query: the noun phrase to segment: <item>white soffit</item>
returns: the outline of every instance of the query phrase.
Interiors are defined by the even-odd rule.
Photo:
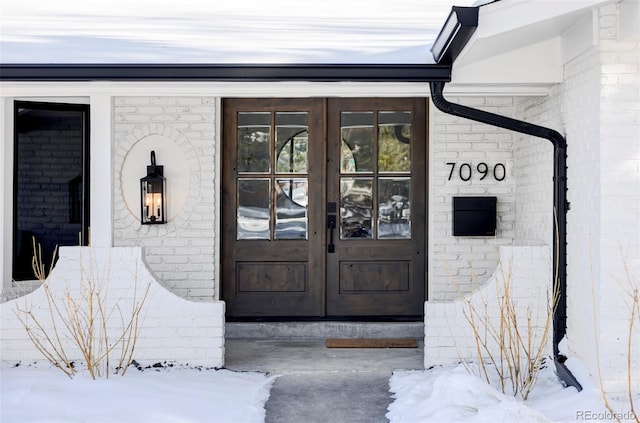
[[[478,29],[453,66],[452,85],[479,84],[511,84],[516,90],[524,86],[545,88],[562,81],[564,64],[573,57],[593,45],[593,9],[600,4],[608,2],[603,0],[504,0],[486,5],[480,8]]]

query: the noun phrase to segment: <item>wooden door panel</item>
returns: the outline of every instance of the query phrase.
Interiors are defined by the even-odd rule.
[[[324,312],[324,260],[323,253],[324,231],[323,227],[324,133],[322,114],[323,104],[322,99],[226,99],[223,104],[224,139],[223,182],[222,204],[223,208],[222,294],[227,304],[227,318],[294,316],[322,316]],[[291,118],[302,113],[307,127],[297,125]],[[300,185],[305,187],[300,194]]]
[[[261,262],[237,262],[237,278],[238,292],[244,293],[247,292],[297,292],[301,293],[306,291],[307,271],[307,262],[289,262],[269,263]]]
[[[388,98],[336,99],[225,99],[223,103],[222,272],[222,298],[227,302],[227,318],[304,317],[418,317],[422,315],[426,289],[426,142],[427,113],[425,98]],[[307,113],[306,136],[289,125],[290,115]],[[306,187],[306,203],[297,203],[295,191],[301,186]],[[291,135],[285,140],[278,139],[280,132]],[[329,226],[331,219],[338,224],[332,231]],[[300,160],[302,152],[306,152],[306,163]],[[281,132],[278,122],[279,116],[284,123]],[[306,219],[306,226],[300,224],[300,218]]]
[[[410,261],[369,261],[362,260],[358,261],[342,261],[340,264],[339,276],[340,280],[339,290],[341,294],[346,293],[369,292],[405,292],[409,291],[410,283]]]
[[[327,316],[422,316],[425,297],[426,203],[426,99],[330,99],[328,103],[328,142],[327,200],[338,204],[336,215],[338,230],[333,253],[327,253]],[[403,191],[401,195],[390,195],[389,189]]]

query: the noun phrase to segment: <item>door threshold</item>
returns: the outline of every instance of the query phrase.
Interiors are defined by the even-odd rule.
[[[424,321],[327,321],[315,321],[301,321],[259,322],[255,321],[249,322],[227,322],[225,326],[225,338],[230,339],[260,339],[264,340],[313,338],[317,339],[340,338],[360,339],[367,338],[401,338],[424,339]]]
[[[417,315],[415,316],[342,316],[320,317],[279,316],[257,317],[248,317],[226,316],[226,322],[244,322],[249,323],[253,322],[258,323],[262,322],[266,323],[273,322],[358,322],[362,323],[373,322],[387,322],[391,323],[396,322],[424,322],[424,316]]]

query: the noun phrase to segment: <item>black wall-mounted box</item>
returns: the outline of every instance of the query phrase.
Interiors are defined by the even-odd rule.
[[[496,230],[496,215],[497,197],[453,197],[453,236],[495,236]]]

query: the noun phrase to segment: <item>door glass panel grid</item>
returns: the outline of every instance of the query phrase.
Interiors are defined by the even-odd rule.
[[[308,112],[238,112],[237,166],[239,177],[237,181],[237,240],[261,240],[308,239]],[[270,135],[275,133],[275,139]]]
[[[340,191],[340,239],[411,239],[411,230],[410,196],[411,190],[411,112],[403,111],[386,111],[370,112],[341,112]]]

